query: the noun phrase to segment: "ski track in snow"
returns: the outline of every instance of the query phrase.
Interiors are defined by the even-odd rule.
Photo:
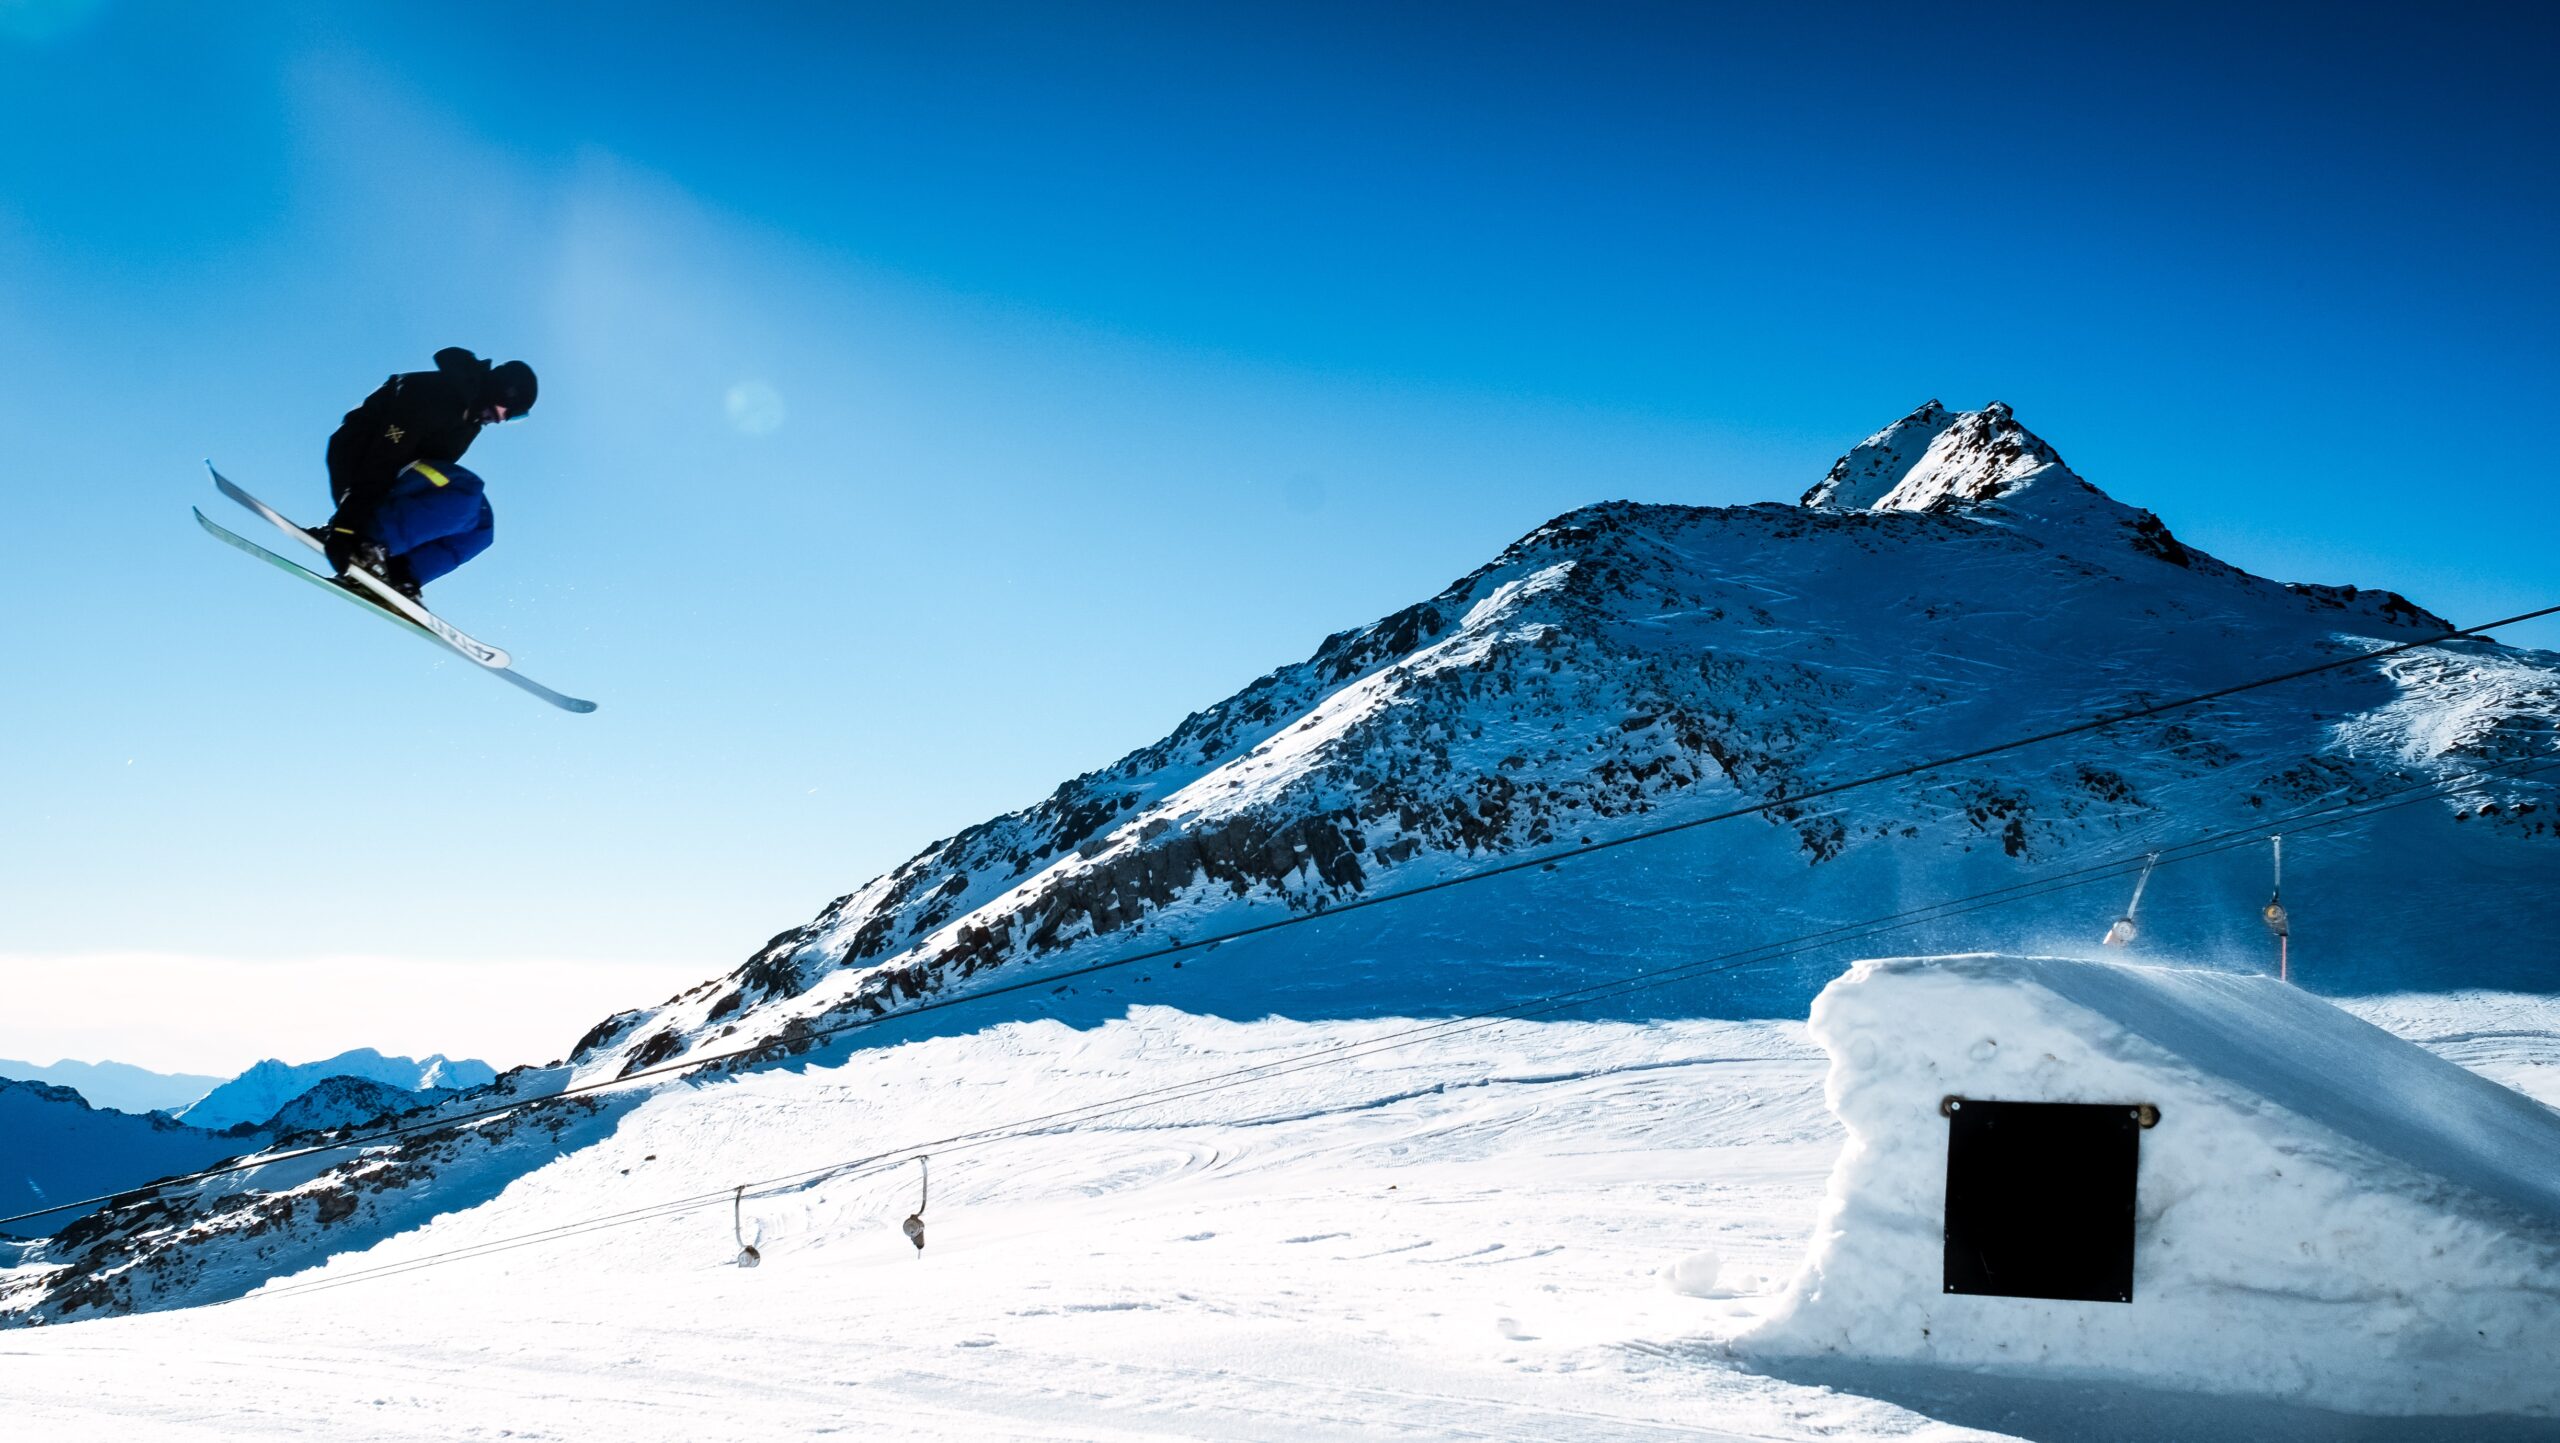
[[[601,1139],[523,1175],[497,1196],[232,1304],[0,1333],[0,1384],[15,1437],[58,1439],[725,1439],[860,1436],[935,1439],[1757,1439],[2549,1437],[2552,1429],[2394,1421],[2383,1433],[2307,1410],[2102,1396],[1952,1377],[1788,1381],[1749,1370],[1722,1347],[1773,1307],[1799,1262],[1841,1135],[1821,1099],[1824,1062],[1796,1022],[1519,1023],[934,1158],[928,1250],[918,1258],[896,1229],[916,1201],[915,1167],[819,1182],[745,1204],[764,1265],[737,1269],[727,1198],[685,1213],[318,1292],[293,1287],[850,1157],[1394,1031],[1399,1023],[1229,1022],[1151,1007],[1095,1029],[1034,1022],[862,1052],[839,1064],[660,1089]],[[2560,1097],[2560,1002],[2471,993],[2367,999],[2355,1011],[2551,1103]],[[1690,1292],[1665,1280],[1687,1258]]]

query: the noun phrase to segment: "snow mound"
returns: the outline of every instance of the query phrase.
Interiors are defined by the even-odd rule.
[[[2373,1414],[2560,1413],[2560,1114],[2269,977],[2052,959],[1972,956],[1863,962],[1821,992],[1810,1031],[1831,1057],[1825,1096],[1848,1132],[1806,1264],[1781,1310],[1737,1346],[1770,1357],[1836,1356],[2267,1397]],[[2160,1121],[2141,1136],[2131,1305],[1946,1294],[1942,1289],[1948,1095],[1981,1100],[2156,1104]]]

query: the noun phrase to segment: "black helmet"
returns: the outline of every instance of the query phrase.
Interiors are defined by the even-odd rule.
[[[521,360],[511,360],[493,367],[486,376],[481,391],[482,408],[503,407],[509,420],[521,416],[532,410],[537,394],[537,379],[531,367]]]

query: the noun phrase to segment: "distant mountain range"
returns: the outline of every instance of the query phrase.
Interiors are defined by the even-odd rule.
[[[422,1059],[385,1055],[367,1047],[306,1064],[289,1064],[276,1059],[263,1060],[231,1078],[154,1071],[122,1062],[64,1060],[47,1065],[0,1058],[0,1079],[37,1082],[75,1089],[88,1107],[132,1114],[163,1112],[196,1128],[218,1132],[246,1123],[264,1126],[281,1110],[330,1079],[361,1079],[381,1090],[337,1089],[335,1103],[317,1100],[294,1114],[293,1125],[338,1125],[346,1120],[335,1115],[362,1097],[377,1097],[386,1103],[404,1095],[415,1106],[419,1095],[440,1095],[483,1085],[495,1078],[494,1068],[476,1059],[449,1059],[437,1053]]]
[[[219,1130],[243,1122],[264,1124],[286,1106],[328,1079],[355,1078],[410,1093],[446,1092],[480,1086],[495,1079],[495,1070],[481,1060],[454,1060],[435,1053],[423,1059],[389,1056],[361,1047],[320,1061],[296,1065],[272,1059],[257,1063],[176,1114],[180,1120],[195,1126]]]
[[[290,1138],[390,1118],[493,1080],[492,1068],[476,1060],[388,1058],[369,1048],[298,1066],[269,1059],[230,1079],[180,1078],[118,1063],[62,1063],[44,1071],[84,1078],[126,1102],[157,1101],[184,1090],[186,1101],[175,1118],[163,1106],[128,1110],[97,1105],[75,1086],[40,1080],[0,1080],[0,1215],[16,1214],[74,1199],[121,1191]],[[2,1233],[39,1237],[82,1217],[82,1210],[59,1212],[0,1229]],[[0,1063],[0,1078],[20,1064]]]
[[[162,1073],[116,1061],[86,1062],[66,1059],[44,1066],[16,1060],[0,1059],[0,1079],[40,1082],[74,1088],[90,1106],[128,1113],[174,1112],[195,1102],[225,1080],[220,1077],[177,1073]]]

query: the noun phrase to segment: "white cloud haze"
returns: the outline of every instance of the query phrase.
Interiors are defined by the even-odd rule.
[[[0,954],[0,1054],[45,1064],[61,1058],[120,1061],[158,1070],[228,1075],[267,1057],[302,1063],[366,1045],[390,1054],[480,1057],[500,1068],[559,1059],[594,1022],[617,1010],[654,1003],[720,969],[698,962],[525,959],[468,962],[347,955],[264,961],[158,952],[99,952],[69,955]]]

